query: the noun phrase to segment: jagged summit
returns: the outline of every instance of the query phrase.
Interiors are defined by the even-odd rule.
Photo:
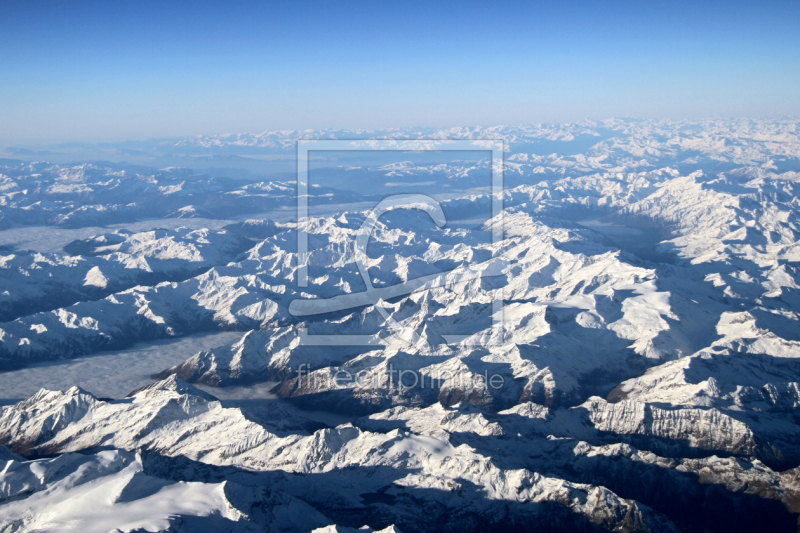
[[[162,380],[142,387],[130,392],[126,397],[146,397],[155,396],[162,392],[173,392],[182,395],[198,396],[209,401],[216,401],[217,399],[213,396],[193,386],[176,374],[172,374]]]

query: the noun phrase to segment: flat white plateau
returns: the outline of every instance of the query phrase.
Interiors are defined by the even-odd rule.
[[[7,405],[28,397],[40,389],[61,390],[77,385],[99,397],[121,398],[135,389],[153,381],[150,375],[182,361],[198,351],[233,342],[242,336],[240,332],[219,332],[198,334],[176,339],[168,339],[139,344],[127,350],[105,352],[91,356],[40,363],[26,368],[0,373],[0,405]]]
[[[64,246],[75,240],[88,238],[110,232],[116,229],[126,229],[132,232],[146,231],[158,228],[171,229],[182,227],[188,227],[194,229],[206,228],[214,230],[219,229],[233,222],[232,220],[218,220],[202,218],[177,218],[167,219],[159,218],[132,223],[115,224],[104,227],[95,226],[79,228],[63,228],[48,226],[19,227],[0,231],[0,245],[11,246],[19,250],[31,250],[42,253],[60,252]]]

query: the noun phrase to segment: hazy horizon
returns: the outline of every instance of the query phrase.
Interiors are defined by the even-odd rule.
[[[800,8],[796,2],[728,3],[615,4],[601,7],[584,3],[467,3],[380,5],[363,2],[270,4],[234,3],[224,7],[207,3],[137,4],[8,2],[0,5],[0,66],[5,81],[0,85],[0,146],[35,145],[77,141],[98,142],[293,129],[381,129],[397,127],[555,123],[614,117],[693,119],[712,117],[756,118],[800,114],[800,46],[794,34]]]

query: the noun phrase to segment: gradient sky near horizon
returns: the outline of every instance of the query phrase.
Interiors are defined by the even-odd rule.
[[[627,116],[647,118],[753,117],[800,114],[800,2],[525,2],[497,1],[443,2],[230,2],[38,1],[6,0],[0,4],[0,145],[76,141],[102,141],[280,129],[484,125],[559,122]]]

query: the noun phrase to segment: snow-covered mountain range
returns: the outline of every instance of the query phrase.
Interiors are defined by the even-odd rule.
[[[44,162],[7,161],[0,169],[0,229],[22,226],[38,226],[49,225],[72,228],[116,224],[151,218],[212,218],[220,219],[296,206],[296,188],[294,184],[274,181],[252,182],[199,175],[187,168],[168,168],[157,170],[118,163],[86,163],[74,165],[56,165]],[[317,185],[309,191],[313,201],[320,204],[353,202],[361,198],[359,194],[335,190]]]
[[[331,167],[333,177],[365,171],[371,180],[437,189],[447,224],[439,227],[424,210],[394,210],[375,224],[361,271],[356,246],[373,190],[354,190],[346,179],[313,190],[323,203],[352,205],[299,222],[241,218],[220,230],[113,231],[74,242],[52,254],[5,249],[0,257],[0,368],[5,370],[128,347],[135,343],[219,329],[242,331],[238,342],[199,352],[176,366],[147,369],[154,383],[124,398],[104,399],[66,383],[63,391],[43,391],[0,410],[0,531],[63,531],[78,524],[86,531],[305,531],[318,528],[414,531],[796,531],[800,509],[800,200],[800,123],[791,120],[682,122],[617,120],[556,126],[353,133],[367,147],[369,138],[507,138],[502,216],[490,217],[491,194],[474,188],[489,174],[486,160],[365,162],[358,168]],[[2,211],[8,224],[57,224],[112,198],[136,199],[139,218],[203,208],[203,218],[225,218],[292,205],[294,183],[248,184],[169,171],[112,177],[113,166],[16,164],[3,168]],[[172,147],[196,154],[236,147],[235,154],[286,152],[299,137],[343,137],[342,132],[279,132],[173,141]],[[213,391],[270,383],[274,400],[217,400]],[[297,230],[309,231],[308,287],[298,285]],[[306,337],[357,335],[371,339],[362,345],[309,344]],[[299,314],[297,302],[330,302],[327,314]],[[421,278],[428,283],[410,294],[394,289]],[[367,282],[386,298],[371,302]]]

